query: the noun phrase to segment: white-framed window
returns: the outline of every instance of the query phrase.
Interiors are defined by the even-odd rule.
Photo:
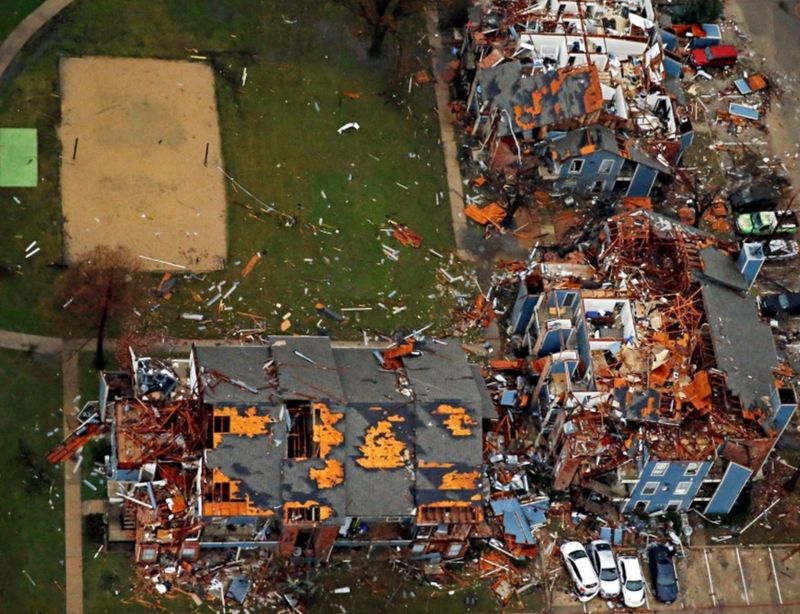
[[[667,504],[665,508],[665,512],[675,512],[680,510],[682,502],[678,500],[670,500]]]
[[[640,512],[641,513],[647,512],[649,505],[650,501],[637,501],[633,509],[634,513]]]
[[[691,481],[680,481],[674,491],[674,495],[686,495],[689,491],[691,489],[692,483]]]
[[[669,462],[657,462],[653,468],[651,472],[651,476],[664,476],[666,473],[669,466]]]
[[[610,174],[613,168],[614,160],[610,159],[602,160],[599,169],[599,174]]]
[[[647,482],[642,489],[641,494],[645,496],[653,495],[657,492],[658,488],[658,482]]]
[[[581,173],[584,164],[584,160],[580,159],[575,159],[570,162],[569,173],[573,174],[577,174]]]
[[[684,475],[688,477],[692,477],[697,475],[700,469],[700,463],[692,462],[687,465],[685,470]]]

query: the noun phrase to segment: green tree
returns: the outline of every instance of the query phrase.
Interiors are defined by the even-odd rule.
[[[722,0],[693,0],[685,5],[679,15],[676,15],[679,21],[686,23],[712,23],[717,21],[722,17],[723,11],[723,4]]]

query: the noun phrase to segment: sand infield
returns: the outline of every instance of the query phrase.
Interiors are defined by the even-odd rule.
[[[196,272],[223,268],[226,256],[226,211],[224,178],[218,167],[223,167],[212,69],[204,64],[164,60],[87,57],[61,60],[62,120],[59,132],[62,144],[61,184],[66,258],[69,263],[96,245],[125,246],[138,255],[178,264]],[[143,269],[176,270],[172,267],[141,259]]]

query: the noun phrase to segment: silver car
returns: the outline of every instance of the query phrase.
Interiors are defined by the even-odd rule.
[[[588,552],[595,570],[599,578],[601,597],[609,599],[618,597],[621,590],[621,586],[617,566],[610,543],[604,540],[594,540],[589,544]]]

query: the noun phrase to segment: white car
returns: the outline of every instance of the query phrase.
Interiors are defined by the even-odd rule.
[[[620,556],[617,560],[619,575],[621,583],[621,588],[624,605],[630,608],[637,608],[645,605],[645,589],[642,569],[638,557],[632,556]]]
[[[562,543],[560,550],[568,571],[576,585],[578,599],[583,602],[589,601],[599,593],[599,581],[588,555],[582,544],[574,541]]]
[[[599,578],[601,597],[608,599],[616,598],[620,593],[621,589],[619,575],[617,570],[617,566],[610,543],[604,540],[595,540],[590,543],[588,552],[595,570]]]

